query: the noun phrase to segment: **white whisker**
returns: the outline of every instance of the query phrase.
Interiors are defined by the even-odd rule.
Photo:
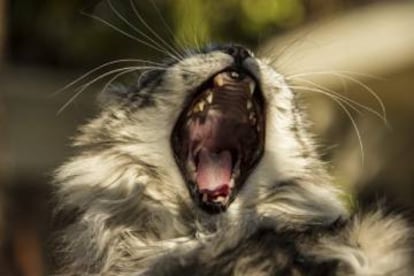
[[[179,45],[181,49],[185,49],[181,40],[177,38],[170,26],[167,23],[161,13],[161,12],[156,4],[153,0],[149,0],[154,8],[154,9],[156,12],[161,21],[161,22],[166,29],[169,34],[170,34],[171,40],[172,43],[177,42]],[[176,50],[179,51],[179,49]]]
[[[307,84],[309,84],[327,93],[329,93],[336,96],[349,103],[350,104],[357,106],[371,113],[376,116],[381,120],[382,120],[384,124],[388,126],[388,121],[385,114],[382,114],[374,109],[368,106],[362,104],[343,95],[333,90],[326,87],[320,85],[312,81],[298,77],[294,79],[294,81],[299,80],[297,81],[303,82]]]
[[[318,70],[314,71],[307,71],[301,72],[294,74],[289,75],[288,78],[294,76],[310,76],[315,74],[341,76],[345,75],[349,77],[351,76],[349,75],[354,75],[367,78],[378,80],[387,80],[384,78],[379,76],[366,73],[356,72],[358,71],[342,70]]]
[[[52,97],[57,95],[75,85],[81,81],[99,70],[114,64],[134,62],[146,63],[151,65],[155,65],[162,66],[163,64],[155,62],[145,60],[141,59],[117,59],[119,60],[110,61],[98,66],[93,69],[90,70],[82,75],[76,79],[67,84],[63,87],[51,94]]]
[[[122,72],[124,72],[128,70],[133,71],[150,69],[154,69],[155,68],[160,70],[164,70],[166,68],[160,67],[159,68],[152,66],[135,66],[131,67],[127,67],[115,69],[108,72],[104,73],[76,89],[76,93],[59,109],[57,113],[58,115],[65,110],[67,106],[68,106],[82,93],[90,86],[100,80],[115,73]]]
[[[183,55],[176,50],[178,49],[176,49],[169,44],[156,33],[147,23],[143,18],[139,12],[133,0],[130,0],[130,4],[132,9],[134,13],[138,19],[146,28],[150,33],[169,49],[175,56],[178,60],[183,59]],[[142,33],[144,33],[142,31],[136,28],[134,28],[137,32]]]
[[[361,164],[364,165],[365,156],[364,155],[364,147],[361,134],[355,119],[347,108],[346,105],[356,111],[359,112],[356,108],[348,103],[343,101],[344,99],[338,97],[325,92],[319,89],[313,89],[308,87],[302,86],[295,86],[290,85],[291,88],[297,90],[320,93],[327,96],[338,104],[349,118],[354,129],[356,134],[360,149],[361,157]]]
[[[144,32],[139,29],[126,19],[126,17],[124,16],[116,9],[111,0],[107,0],[106,2],[109,7],[116,16],[133,30],[145,38],[155,46],[161,49],[170,56],[178,59],[178,55],[175,55],[162,45],[158,42],[153,39],[148,35]]]
[[[163,49],[151,44],[148,42],[138,38],[127,32],[114,25],[107,21],[97,16],[89,14],[83,12],[82,14],[91,18],[104,24],[123,35],[141,44],[148,46],[148,47],[157,51],[163,54],[169,55],[167,54],[170,54]],[[173,56],[171,57],[177,61],[181,60]]]
[[[314,88],[306,86],[293,85],[289,85],[290,88],[295,89],[299,91],[309,92],[313,92],[321,94],[333,99],[339,100],[340,101],[347,106],[356,112],[360,114],[362,112],[359,109],[347,101],[347,99],[334,95],[318,88]]]
[[[294,79],[294,78],[303,76],[316,75],[332,75],[337,77],[340,78],[346,79],[360,86],[361,87],[371,95],[378,103],[381,109],[384,118],[386,118],[386,110],[385,106],[383,102],[376,92],[361,81],[358,80],[350,76],[346,75],[346,72],[351,72],[349,71],[341,71],[344,72],[338,71],[314,71],[316,72],[302,73],[294,74],[287,77],[285,78],[288,80]],[[367,74],[368,75],[363,74],[359,74],[359,75],[363,76],[361,75],[370,76]]]

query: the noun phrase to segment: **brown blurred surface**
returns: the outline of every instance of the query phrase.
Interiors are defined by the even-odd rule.
[[[6,10],[6,0],[0,0],[0,67],[2,63],[5,56],[6,36],[7,23]]]
[[[284,52],[275,62],[275,66],[288,76],[292,76],[293,85],[298,85],[314,89],[323,87],[328,94],[332,91],[355,101],[381,113],[381,106],[371,93],[375,93],[382,101],[386,109],[386,115],[389,126],[374,114],[366,110],[358,114],[348,107],[360,131],[365,161],[361,164],[361,151],[355,130],[350,119],[334,100],[316,91],[298,90],[309,98],[311,118],[315,122],[314,129],[321,136],[326,147],[327,160],[331,160],[332,169],[340,184],[348,186],[352,190],[358,190],[368,185],[392,194],[406,206],[414,207],[414,151],[412,144],[414,137],[413,125],[414,121],[414,38],[414,2],[396,1],[364,7],[339,17],[324,19],[272,40],[261,50],[276,55]]]
[[[81,101],[77,101],[72,107],[58,116],[57,111],[66,100],[68,95],[54,95],[52,94],[68,80],[74,79],[74,75],[43,68],[17,67],[3,67],[0,71],[0,87],[7,116],[7,124],[2,126],[6,134],[1,136],[3,143],[7,148],[7,161],[4,165],[7,182],[3,188],[8,200],[6,219],[7,238],[5,245],[7,253],[6,262],[14,271],[11,275],[43,275],[43,263],[47,261],[42,253],[44,244],[48,239],[49,228],[51,192],[49,184],[53,170],[69,155],[70,137],[76,133],[76,127],[83,122],[94,106],[95,95],[91,94],[83,96]]]

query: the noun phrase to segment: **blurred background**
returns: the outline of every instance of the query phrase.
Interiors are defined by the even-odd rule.
[[[248,46],[273,62],[276,68],[285,75],[297,92],[305,97],[304,103],[309,112],[313,130],[320,138],[322,158],[328,161],[337,183],[352,193],[369,186],[374,193],[367,193],[366,200],[376,200],[375,195],[385,192],[393,197],[401,206],[412,207],[414,191],[414,149],[411,145],[414,137],[414,1],[334,0],[329,1],[315,0],[122,0],[114,1],[12,0],[0,0],[0,275],[47,275],[49,260],[45,244],[50,234],[50,217],[52,208],[50,178],[54,169],[70,155],[70,138],[76,134],[76,128],[96,112],[95,98],[107,81],[121,71],[117,71],[91,86],[73,100],[77,88],[107,72],[130,66],[129,62],[120,62],[101,69],[74,86],[62,91],[64,86],[98,65],[115,60],[135,58],[159,61],[164,58],[166,45],[181,49],[187,47],[198,47],[207,42],[237,42]],[[128,77],[118,79],[123,82],[139,77],[139,73],[133,71]]]

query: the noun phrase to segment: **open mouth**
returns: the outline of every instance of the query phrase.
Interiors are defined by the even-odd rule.
[[[177,163],[186,181],[192,197],[201,208],[210,213],[216,213],[225,210],[234,199],[245,181],[263,154],[264,142],[264,103],[261,91],[253,77],[247,72],[243,70],[230,68],[218,73],[200,86],[189,101],[179,117],[172,134],[172,146]]]

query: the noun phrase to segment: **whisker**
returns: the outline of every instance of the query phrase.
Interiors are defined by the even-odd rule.
[[[299,46],[305,43],[309,43],[314,44],[314,47],[319,47],[318,43],[309,38],[315,30],[311,28],[303,32],[299,33],[294,35],[294,36],[284,43],[284,45],[280,49],[278,53],[274,53],[274,50],[277,44],[275,44],[268,50],[265,52],[269,53],[269,59],[271,64],[277,64],[279,68],[284,66],[284,65],[292,60],[293,57],[297,59],[298,51],[289,51],[295,46]],[[299,52],[303,55],[303,51]]]
[[[374,90],[364,83],[354,78],[347,76],[342,76],[345,78],[358,84],[372,95],[376,100],[379,104],[381,108],[382,112],[385,118],[387,116],[386,113],[386,109],[384,104],[382,100]]]
[[[143,40],[136,37],[114,25],[103,19],[98,16],[93,15],[82,12],[82,14],[91,18],[99,22],[104,24],[123,35],[141,44],[148,46],[148,47],[157,51],[165,55],[165,54],[169,54],[164,50]],[[173,56],[171,57],[177,61],[181,61],[180,60]]]
[[[174,56],[170,51],[158,42],[153,39],[145,33],[136,27],[130,22],[129,23],[128,19],[119,12],[112,3],[112,1],[110,0],[106,0],[106,2],[109,7],[116,16],[122,21],[129,26],[129,27],[140,35],[147,39],[149,43],[150,42],[154,44],[153,45],[161,49],[166,53],[171,56]],[[178,58],[177,57],[177,56],[174,57]]]
[[[90,70],[82,75],[76,79],[67,84],[63,87],[56,91],[51,94],[51,98],[61,93],[71,87],[75,85],[79,82],[96,72],[102,69],[111,65],[122,63],[131,62],[139,62],[146,63],[154,65],[162,66],[164,64],[141,59],[117,59],[119,60],[110,61],[96,67]]]
[[[289,75],[289,77],[294,76],[310,76],[313,74],[332,75],[338,76],[338,74],[340,75],[347,74],[348,78],[349,76],[350,75],[354,75],[367,78],[378,80],[386,80],[386,78],[371,74],[354,71],[346,70],[318,70],[314,71],[308,71],[300,72],[295,74]]]
[[[168,33],[169,33],[172,40],[172,43],[177,42],[181,48],[182,50],[184,47],[182,41],[176,37],[176,36],[171,28],[165,20],[154,0],[149,0],[157,13],[158,17],[160,18],[161,22],[166,29]],[[178,48],[177,50],[179,52],[180,52]]]
[[[329,98],[337,103],[342,109],[348,117],[350,120],[355,132],[359,145],[361,156],[361,163],[363,167],[365,160],[364,147],[361,134],[356,121],[355,119],[342,101],[334,96],[329,94],[323,93],[319,90],[315,91],[309,91],[307,87],[302,88],[293,86],[288,86],[294,89],[312,92],[318,92],[323,94],[329,96],[328,99]],[[350,107],[354,109],[356,108],[348,105]]]
[[[130,66],[128,67],[118,68],[104,73],[95,78],[80,87],[82,87],[89,86],[94,83],[105,77],[118,72],[131,69],[140,70],[156,69],[161,70],[165,70],[165,68],[164,67],[148,66]]]
[[[198,51],[201,52],[201,44],[199,40],[199,37],[198,37],[196,32],[194,30],[194,36],[195,44],[197,48]]]
[[[364,83],[350,76],[346,75],[346,73],[341,73],[341,71],[333,72],[335,71],[314,71],[316,72],[294,74],[287,77],[288,80],[296,77],[314,75],[332,75],[337,77],[346,79],[356,84],[365,89],[378,103],[381,109],[382,114],[386,119],[386,110],[385,106],[383,102],[376,92],[369,87]],[[345,72],[351,72],[349,71],[342,71]],[[365,74],[361,74],[359,75],[363,75]]]
[[[362,112],[358,108],[351,104],[352,103],[347,102],[347,99],[345,99],[327,92],[318,88],[313,88],[305,86],[293,85],[289,85],[290,88],[301,91],[308,92],[313,92],[321,94],[326,96],[330,98],[333,98],[340,101],[347,106],[356,112],[360,114]]]
[[[292,52],[288,52],[292,47],[293,46],[298,45],[298,43],[304,43],[304,38],[301,36],[297,36],[297,37],[288,42],[280,49],[279,53],[274,53],[275,48],[278,47],[276,43],[269,49],[264,49],[267,50],[259,55],[264,56],[270,56],[269,60],[270,64],[274,64],[283,57],[283,59],[288,60],[290,59],[292,55],[297,54],[297,53]]]
[[[169,49],[176,57],[179,60],[185,58],[178,51],[178,50],[173,47],[169,44],[156,33],[147,23],[143,18],[139,12],[133,0],[130,0],[130,4],[132,9],[134,13],[138,19],[146,28],[146,29],[150,31],[150,33]],[[134,28],[136,31],[141,33],[143,32],[138,29]]]
[[[136,66],[132,67],[127,67],[115,69],[108,72],[104,73],[90,81],[76,89],[76,93],[60,108],[57,113],[58,115],[65,110],[67,106],[68,106],[82,93],[90,86],[100,80],[115,73],[119,72],[123,72],[127,70],[135,71],[138,70],[154,69],[155,68],[161,70],[165,70],[165,68],[159,67],[161,68],[157,68],[153,66]]]
[[[342,108],[349,118],[352,124],[356,134],[360,149],[361,157],[361,165],[364,166],[365,159],[364,146],[362,139],[362,137],[359,129],[357,125],[356,121],[352,116],[351,114],[341,102],[337,100],[335,100]]]
[[[383,123],[387,126],[389,125],[385,114],[382,114],[370,107],[362,104],[343,95],[333,90],[326,87],[320,85],[312,81],[301,78],[300,79],[299,77],[294,79],[294,81],[298,80],[305,83],[312,85],[315,87],[320,89],[328,93],[330,93],[338,97],[347,102],[357,106],[373,114],[383,121]]]

